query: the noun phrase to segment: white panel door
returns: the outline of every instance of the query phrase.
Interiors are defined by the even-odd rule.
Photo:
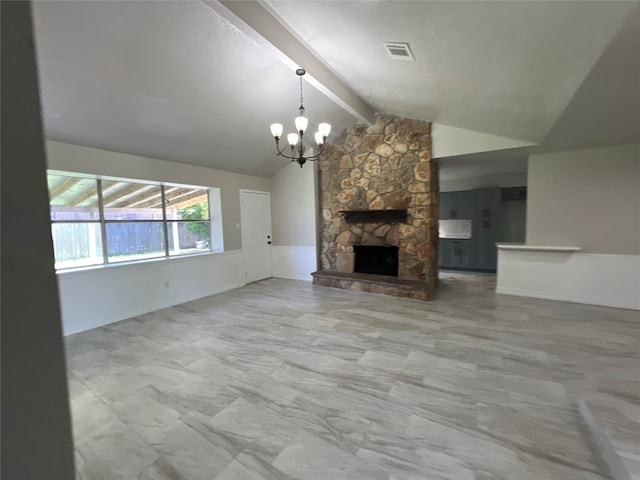
[[[264,192],[240,190],[243,249],[245,264],[246,279],[247,283],[253,282],[272,276],[271,249],[271,227],[270,192]]]

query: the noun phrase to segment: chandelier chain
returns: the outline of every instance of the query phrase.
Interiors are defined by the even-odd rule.
[[[303,95],[303,89],[302,80],[302,76],[299,76],[300,86],[300,105],[299,110],[302,112],[304,112]]]

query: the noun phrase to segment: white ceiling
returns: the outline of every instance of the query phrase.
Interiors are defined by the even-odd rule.
[[[490,2],[486,1],[312,1],[298,2],[269,0],[270,7],[363,98],[380,111],[527,141],[540,141],[554,123],[635,4],[627,2],[541,1]],[[382,47],[382,41],[409,42],[416,62],[393,61]]]
[[[636,8],[625,21],[622,27],[613,38],[568,105],[540,146],[540,151],[548,151],[595,147],[607,145],[631,143],[640,141],[640,8]]]
[[[268,177],[290,162],[277,157],[268,125],[274,122],[284,123],[285,131],[293,131],[293,121],[299,105],[298,78],[293,71],[202,2],[121,2],[117,1],[73,2],[35,2],[36,33],[45,127],[49,137],[56,140]],[[312,124],[327,121],[340,130],[355,123],[356,119],[309,85],[304,85],[305,105]]]
[[[380,111],[533,142],[542,141],[570,104],[573,121],[591,121],[580,116],[599,89],[614,84],[622,64],[639,60],[627,57],[637,51],[638,32],[628,22],[621,31],[622,24],[639,2],[607,1],[438,2],[361,0],[353,1],[267,1],[267,8],[308,47],[307,59],[314,53],[358,96]],[[131,2],[34,2],[45,128],[49,137],[58,140],[267,177],[289,163],[275,156],[267,126],[274,121],[291,124],[298,106],[297,79],[274,46],[258,41],[250,26],[233,24],[212,7],[218,0],[196,1]],[[355,116],[306,83],[305,105],[312,122],[329,121],[336,132],[357,121]],[[417,62],[392,61],[382,47],[381,41],[409,41]],[[634,85],[627,81],[624,90],[633,95]],[[634,121],[634,114],[625,114],[624,121]],[[606,112],[614,117],[621,105]]]

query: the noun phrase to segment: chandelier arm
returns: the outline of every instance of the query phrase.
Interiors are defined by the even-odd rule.
[[[314,161],[323,154],[326,145],[324,142],[319,149],[318,153],[312,156],[305,156],[303,152],[302,156],[300,153],[302,151],[297,144],[296,147],[293,151],[291,155],[285,154],[286,146],[282,151],[279,146],[279,141],[276,141],[276,145],[277,155],[293,161],[297,161],[301,159],[301,158],[307,161]]]
[[[278,154],[278,155],[291,160],[297,160],[298,157],[296,156],[292,156],[285,153],[286,147],[282,150],[280,149],[278,140],[277,142],[276,140],[276,147]],[[295,149],[294,152],[296,151]]]
[[[317,154],[310,157],[306,157],[305,156],[306,160],[314,161],[323,154],[325,144],[323,144],[322,147],[319,148],[319,152]]]

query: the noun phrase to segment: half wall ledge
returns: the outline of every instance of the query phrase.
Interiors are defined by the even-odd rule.
[[[563,252],[577,252],[582,250],[581,247],[573,246],[552,246],[532,245],[513,243],[496,243],[496,248],[504,250],[529,251]]]
[[[314,285],[371,293],[382,294],[421,300],[427,300],[432,287],[425,281],[402,279],[394,276],[360,273],[349,273],[325,270],[312,273]]]

